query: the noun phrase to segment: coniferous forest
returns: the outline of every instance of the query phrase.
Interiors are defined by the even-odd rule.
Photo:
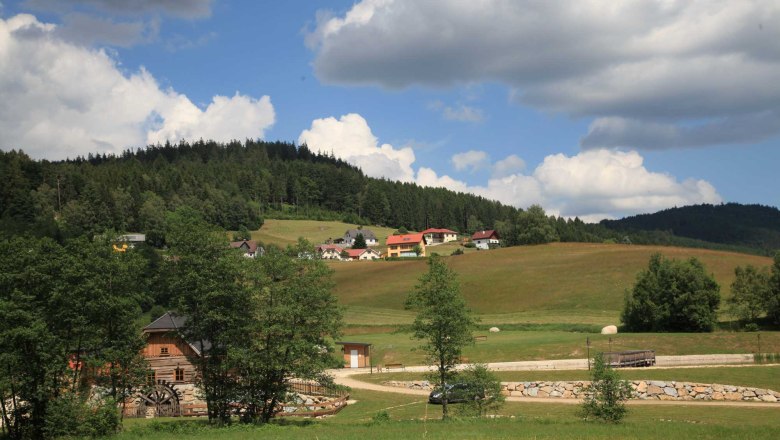
[[[482,229],[497,229],[505,246],[553,242],[612,242],[713,248],[771,255],[780,245],[780,212],[776,208],[734,204],[686,207],[597,224],[547,215],[539,205],[520,209],[470,194],[365,176],[359,169],[331,155],[315,154],[306,147],[286,142],[251,141],[222,143],[203,141],[156,145],[116,155],[91,155],[63,161],[33,160],[21,151],[0,152],[0,236],[25,235],[63,239],[81,236],[91,237],[106,230],[144,232],[150,245],[165,245],[164,214],[185,206],[195,210],[209,223],[228,230],[261,228],[264,218],[338,220],[354,224],[375,224],[418,231],[431,227],[445,227],[465,234]]]

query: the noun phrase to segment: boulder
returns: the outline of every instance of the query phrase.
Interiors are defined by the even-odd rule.
[[[761,400],[765,402],[777,402],[778,400],[777,398],[772,395],[768,394],[766,394],[761,396]]]
[[[649,385],[647,389],[647,394],[652,395],[659,395],[664,393],[664,392],[662,388],[655,385]]]
[[[613,325],[609,325],[607,326],[602,328],[601,333],[602,334],[609,335],[616,334],[618,333],[617,326]]]
[[[500,329],[497,327],[491,327],[489,330],[490,333],[496,333],[500,332]]]

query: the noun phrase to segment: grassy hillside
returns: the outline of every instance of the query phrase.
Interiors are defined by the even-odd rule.
[[[668,257],[681,259],[693,257],[699,258],[720,284],[723,297],[730,296],[729,288],[735,266],[749,264],[766,267],[771,262],[769,258],[742,254],[698,249],[627,245],[558,243],[549,245],[517,247],[477,252],[448,258],[448,263],[458,273],[462,291],[470,307],[487,322],[499,324],[528,322],[545,323],[578,323],[597,324],[616,323],[623,303],[624,292],[632,286],[638,272],[646,267],[651,254],[659,252]],[[335,292],[341,303],[347,307],[347,321],[353,324],[378,325],[410,322],[413,313],[403,310],[404,299],[426,267],[425,260],[412,261],[332,263],[336,285]]]
[[[283,246],[295,243],[300,236],[315,244],[319,244],[330,238],[342,237],[347,229],[356,228],[356,225],[333,221],[295,220],[283,220],[267,219],[260,230],[252,232],[252,238],[267,243],[271,243]],[[390,228],[371,226],[364,227],[375,233],[382,246],[385,245],[386,237],[396,231]]]

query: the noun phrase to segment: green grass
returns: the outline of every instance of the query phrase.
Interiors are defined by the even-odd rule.
[[[541,439],[654,439],[661,438],[732,439],[775,439],[780,429],[780,412],[774,408],[706,407],[693,405],[685,406],[653,406],[631,407],[626,421],[618,426],[584,421],[578,417],[576,405],[527,403],[507,403],[500,413],[506,417],[493,420],[462,419],[444,423],[436,419],[440,417],[440,406],[428,405],[417,396],[412,396],[356,390],[352,394],[357,403],[349,406],[334,417],[323,420],[291,420],[260,427],[235,425],[226,429],[208,428],[203,420],[151,422],[147,420],[127,420],[125,431],[117,436],[116,440],[147,439],[163,440],[184,439],[223,440],[264,439],[333,439],[360,440],[405,439],[409,438],[452,439],[490,438],[501,439],[528,438]],[[391,418],[389,422],[377,424],[371,422],[372,416],[381,410],[387,411]]]
[[[472,310],[492,324],[534,322],[579,323],[599,325],[618,324],[625,291],[632,287],[638,273],[646,267],[651,254],[659,252],[671,258],[699,258],[719,283],[724,299],[730,295],[729,287],[734,278],[734,268],[739,265],[769,266],[770,258],[742,254],[707,250],[667,247],[569,243],[547,245],[518,247],[476,252],[448,258],[448,262],[458,275],[462,292]],[[403,309],[404,300],[426,268],[425,260],[384,262],[356,265],[334,265],[335,294],[347,309],[347,323],[397,324],[410,322],[412,315]],[[368,313],[364,319],[360,313]]]
[[[297,220],[283,220],[267,219],[259,231],[252,231],[252,238],[267,244],[273,243],[283,247],[287,245],[296,243],[299,237],[303,237],[315,245],[322,243],[329,238],[342,238],[346,230],[356,228],[357,226],[340,222],[332,221]],[[364,226],[374,232],[382,247],[384,247],[387,236],[396,231],[390,228],[371,226]]]
[[[776,391],[780,391],[780,366],[776,365],[766,366],[700,367],[696,368],[648,368],[622,369],[618,370],[622,379],[633,380],[653,380],[709,383],[766,388]],[[547,381],[563,381],[590,380],[590,372],[586,370],[540,370],[538,371],[498,371],[494,373],[504,382]],[[387,373],[353,376],[356,379],[372,383],[380,383],[391,380],[404,381],[420,380],[424,379],[424,373],[391,372]]]
[[[474,335],[487,335],[487,340],[478,342],[464,349],[464,354],[471,362],[490,362],[581,358],[586,357],[586,337],[591,339],[591,354],[602,351],[640,349],[654,349],[657,355],[673,355],[727,353],[749,353],[757,351],[757,333],[719,332],[694,334],[690,333],[625,333],[611,336],[560,331],[510,331],[496,333],[478,332]],[[372,364],[401,363],[408,365],[425,364],[424,354],[414,348],[420,345],[406,333],[364,333],[357,333],[348,339],[372,344]],[[761,352],[780,352],[780,332],[761,332]],[[367,332],[372,327],[364,327]]]

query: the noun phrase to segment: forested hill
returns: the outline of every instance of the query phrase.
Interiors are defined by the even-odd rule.
[[[706,204],[667,209],[653,214],[644,214],[617,220],[605,220],[600,223],[610,229],[628,232],[635,231],[664,231],[679,237],[685,237],[709,242],[768,250],[780,249],[780,210],[774,207],[759,205],[746,205],[729,203],[718,205]]]
[[[281,142],[246,141],[224,144],[200,141],[192,143],[182,142],[176,145],[152,146],[116,156],[92,156],[57,162],[33,160],[20,151],[0,152],[0,234],[7,235],[25,233],[62,237],[94,234],[107,229],[144,232],[153,237],[161,232],[165,213],[185,204],[199,211],[207,221],[229,230],[236,230],[242,225],[250,229],[259,229],[264,217],[278,217],[342,220],[349,223],[377,224],[421,230],[427,227],[447,227],[463,231],[494,225],[496,221],[515,219],[518,209],[474,195],[367,177],[358,169],[334,157],[312,153],[307,147]]]

